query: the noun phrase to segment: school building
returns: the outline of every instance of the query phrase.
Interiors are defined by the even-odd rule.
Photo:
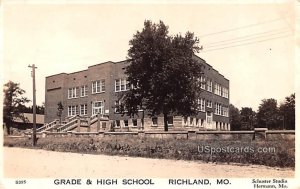
[[[76,116],[86,118],[99,114],[108,118],[110,125],[104,129],[108,129],[112,124],[115,130],[125,131],[144,130],[163,130],[163,116],[150,117],[143,111],[139,111],[138,115],[131,118],[125,115],[118,113],[115,107],[118,99],[118,93],[128,90],[129,88],[126,80],[125,67],[130,63],[126,61],[114,62],[110,61],[90,66],[85,70],[72,73],[62,73],[46,77],[45,90],[45,123],[49,123],[58,118],[57,111],[57,105],[60,101],[64,108],[62,115],[62,120],[68,120],[68,118]],[[199,113],[195,116],[185,117],[174,115],[168,117],[169,130],[230,130],[229,117],[229,80],[227,79],[204,60],[197,56],[194,56],[198,63],[203,65],[203,75],[200,79],[203,83],[201,86],[201,98],[198,99],[199,105]]]

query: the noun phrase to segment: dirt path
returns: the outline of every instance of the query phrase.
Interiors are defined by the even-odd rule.
[[[143,158],[125,157],[101,155],[96,155],[69,153],[47,151],[43,150],[37,150],[18,148],[12,148],[4,147],[4,176],[10,178],[18,177],[31,178],[75,177],[106,178],[134,177],[138,178],[149,177],[153,178],[188,177],[203,177],[207,178],[212,177],[281,177],[293,177],[295,172],[291,169],[285,169],[273,168],[262,166],[247,166],[231,165],[196,162],[191,161],[151,159]]]

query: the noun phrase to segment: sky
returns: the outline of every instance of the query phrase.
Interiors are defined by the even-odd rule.
[[[37,105],[41,105],[45,100],[45,77],[63,72],[68,73],[83,70],[92,65],[108,61],[121,61],[126,59],[129,41],[137,31],[142,29],[144,20],[150,20],[156,23],[161,20],[169,27],[170,35],[184,34],[188,31],[193,32],[200,40],[199,46],[203,46],[203,50],[197,54],[227,78],[230,82],[230,102],[237,107],[251,107],[256,111],[262,99],[273,98],[283,103],[284,98],[295,92],[295,20],[294,1],[251,1],[252,3],[238,3],[234,1],[227,3],[220,1],[210,4],[206,1],[184,1],[161,4],[157,2],[138,3],[138,1],[124,1],[128,3],[110,3],[103,1],[54,1],[55,3],[44,3],[39,1],[3,1],[2,6],[2,25],[3,37],[2,54],[2,71],[1,79],[4,84],[10,80],[18,83],[26,92],[25,96],[32,100],[32,84],[31,71],[28,65],[35,64],[37,67],[36,71]]]

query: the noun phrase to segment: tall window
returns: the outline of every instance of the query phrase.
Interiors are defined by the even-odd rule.
[[[80,107],[80,115],[87,115],[87,104],[81,104]]]
[[[93,81],[92,83],[92,94],[98,93],[105,92],[105,80],[104,79],[102,80]]]
[[[115,113],[119,113],[120,112],[119,109],[120,102],[121,101],[117,100],[115,102]]]
[[[206,119],[207,124],[212,124],[212,113],[211,112],[207,112]]]
[[[229,108],[225,106],[223,106],[222,109],[222,115],[226,117],[228,117],[228,114]]]
[[[72,87],[74,88],[69,88],[68,91],[68,99],[77,98],[78,96],[78,94],[77,94],[79,91],[79,87]]]
[[[102,101],[94,101],[92,104],[92,115],[95,115],[99,113],[102,114],[104,113],[104,105]]]
[[[216,94],[220,96],[222,95],[221,91],[222,93],[221,89],[221,85],[217,83],[215,85],[215,92],[214,90],[215,94]]]
[[[204,113],[205,109],[205,99],[201,98],[202,99],[198,99],[198,101],[199,111],[203,111]]]
[[[115,82],[115,92],[125,91],[130,89],[130,87],[128,83],[130,83],[125,79],[116,79]]]
[[[215,103],[215,114],[218,115],[222,115],[222,105],[219,103]]]
[[[202,76],[200,78],[200,83],[201,89],[205,89],[205,78],[206,77]]]
[[[228,89],[224,87],[223,86],[222,95],[223,97],[228,98]]]
[[[72,106],[68,106],[68,116],[71,116],[78,115],[78,106],[74,105]]]
[[[212,92],[212,80],[211,79],[207,79],[207,91]]]
[[[88,89],[87,85],[83,85],[85,86],[81,86],[80,94],[82,94],[79,96],[83,97],[87,96],[87,89]]]
[[[212,101],[208,100],[207,101],[207,107],[212,108]]]

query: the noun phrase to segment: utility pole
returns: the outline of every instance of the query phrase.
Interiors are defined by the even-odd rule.
[[[38,68],[34,66],[36,65],[34,64],[28,66],[28,67],[32,68],[31,77],[32,75],[33,81],[33,129],[32,136],[33,142],[33,146],[36,146],[37,139],[36,138],[36,93],[35,78],[35,69]]]

